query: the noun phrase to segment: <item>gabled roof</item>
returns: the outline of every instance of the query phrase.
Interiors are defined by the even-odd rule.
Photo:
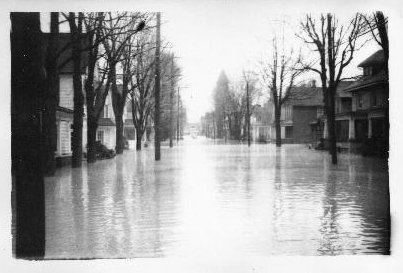
[[[58,66],[65,64],[60,69],[60,73],[73,74],[73,62],[71,58],[72,56],[72,48],[71,37],[70,33],[59,33],[57,41],[58,41],[58,54],[60,53],[58,60]],[[81,54],[81,73],[84,74],[87,66],[88,66],[88,51],[83,50]],[[43,33],[43,49],[46,55],[46,52],[48,41],[51,33]],[[88,41],[87,36],[83,33],[81,41],[81,48],[85,50],[88,46]]]
[[[316,87],[295,86],[297,87],[292,87],[290,91],[290,95],[286,103],[288,104],[304,106],[314,106],[323,105],[323,99],[322,88]]]
[[[358,67],[365,67],[375,65],[383,65],[385,61],[384,58],[384,54],[383,50],[378,50],[378,51],[374,53],[366,59],[359,64]]]

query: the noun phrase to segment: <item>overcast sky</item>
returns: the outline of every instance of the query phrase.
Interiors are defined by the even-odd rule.
[[[223,69],[231,81],[241,80],[242,69],[251,69],[259,73],[262,61],[267,61],[271,55],[271,47],[273,35],[284,37],[286,49],[293,49],[297,51],[302,48],[308,58],[317,58],[317,53],[310,51],[306,45],[294,34],[301,32],[300,21],[304,15],[302,11],[291,9],[286,12],[271,11],[266,5],[261,5],[240,3],[236,5],[229,4],[224,1],[219,3],[214,2],[207,5],[175,5],[162,10],[162,34],[165,40],[169,42],[170,50],[174,52],[182,69],[183,78],[180,84],[181,88],[181,95],[184,100],[187,109],[188,121],[193,122],[199,122],[201,116],[208,111],[212,110],[212,93],[220,73]],[[342,76],[353,76],[361,73],[357,66],[360,62],[380,48],[374,41],[368,43],[359,51],[355,53],[353,60]],[[334,14],[345,25],[353,17],[353,12],[342,11]],[[318,82],[320,81],[316,74],[304,74],[303,79],[308,80],[315,77]],[[48,13],[43,13],[42,21],[48,20]],[[267,96],[269,91],[263,90],[263,95]]]
[[[204,113],[212,108],[212,93],[221,69],[226,72],[230,80],[235,80],[239,79],[243,68],[248,67],[259,71],[259,62],[267,57],[270,52],[271,39],[275,33],[282,33],[284,28],[286,47],[298,49],[302,41],[293,35],[299,31],[299,20],[304,14],[296,13],[282,15],[278,14],[271,14],[266,9],[246,8],[242,9],[228,5],[218,5],[213,8],[209,7],[185,7],[179,10],[168,11],[162,14],[163,22],[162,31],[164,37],[172,44],[172,49],[179,58],[179,62],[183,69],[183,78],[182,85],[186,87],[181,92],[187,106],[188,118],[190,122],[197,122]],[[355,57],[345,75],[355,75],[360,73],[356,65],[379,48],[374,43],[368,43],[363,49],[356,53]],[[345,20],[351,16],[343,12],[341,20]]]

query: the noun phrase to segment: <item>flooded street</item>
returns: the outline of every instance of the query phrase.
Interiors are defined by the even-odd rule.
[[[389,254],[389,192],[386,165],[382,160],[341,153],[338,166],[331,166],[328,153],[310,150],[305,145],[284,145],[280,150],[271,144],[261,145],[225,145],[201,138],[196,140],[188,139],[179,147],[162,147],[162,161],[154,162],[154,149],[147,148],[142,152],[129,151],[111,160],[104,160],[80,169],[63,168],[58,170],[56,176],[46,180],[46,258],[111,258],[134,257],[168,257],[205,258],[221,256],[315,255],[361,254]]]

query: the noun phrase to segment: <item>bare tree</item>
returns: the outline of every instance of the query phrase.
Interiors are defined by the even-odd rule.
[[[336,136],[335,125],[335,99],[337,87],[342,79],[342,75],[344,68],[348,66],[353,58],[354,53],[357,49],[357,39],[360,37],[362,29],[362,16],[356,14],[350,21],[347,26],[341,25],[338,21],[332,14],[328,13],[327,15],[321,15],[319,20],[315,20],[311,15],[306,15],[305,19],[301,22],[301,26],[303,35],[298,35],[305,43],[313,47],[317,53],[319,58],[319,67],[316,67],[316,62],[303,65],[303,68],[315,72],[320,76],[321,80],[324,100],[325,110],[328,125],[329,145],[329,151],[331,155],[333,164],[337,164]]]
[[[96,161],[95,152],[96,133],[98,126],[98,121],[105,104],[106,98],[108,94],[110,86],[110,83],[108,75],[107,62],[103,61],[102,62],[103,52],[100,53],[102,41],[110,35],[103,27],[105,17],[104,13],[101,12],[97,13],[88,13],[85,20],[86,32],[88,36],[88,68],[84,86],[86,95],[87,117],[87,162],[92,163]],[[98,70],[98,75],[95,74]]]
[[[124,142],[123,137],[123,113],[128,93],[128,89],[119,89],[117,82],[117,67],[122,58],[123,53],[126,46],[129,45],[133,35],[140,31],[145,27],[144,14],[140,13],[129,13],[125,12],[121,13],[113,13],[109,12],[105,21],[104,28],[105,30],[113,32],[113,35],[109,35],[106,39],[103,40],[103,44],[105,51],[109,70],[108,79],[110,81],[112,94],[112,104],[115,117],[116,129],[116,153],[119,154],[123,153]]]
[[[169,102],[163,104],[163,112],[167,108],[169,108],[169,145],[172,149],[173,145],[174,131],[174,117],[175,95],[175,91],[177,87],[181,74],[180,68],[176,62],[174,54],[168,54],[163,54],[162,68],[163,82],[166,82],[165,86],[169,86],[167,90],[163,90],[163,99],[162,97],[163,102],[166,102],[165,95],[169,94]]]
[[[262,63],[261,70],[261,77],[263,85],[268,88],[274,108],[276,139],[276,146],[281,147],[281,110],[283,105],[289,97],[291,88],[295,83],[297,79],[303,72],[300,68],[301,56],[295,54],[293,50],[288,53],[285,52],[284,43],[279,53],[277,37],[273,38],[273,54],[267,63]]]
[[[244,86],[243,81],[238,81],[230,85],[229,91],[226,98],[225,112],[226,116],[226,120],[228,127],[229,131],[229,135],[231,139],[235,139],[241,141],[242,122],[243,122],[246,112],[246,95],[244,91]]]
[[[161,13],[157,11],[156,20],[156,39],[155,62],[155,72],[154,95],[155,104],[154,119],[154,123],[155,135],[154,139],[155,153],[155,159],[156,161],[160,160],[161,156],[160,151],[160,95],[161,81],[161,77],[160,66],[161,68],[160,60],[161,38],[160,30],[161,26]]]
[[[135,61],[132,65],[132,71],[134,72],[134,76],[130,78],[131,82],[131,87],[129,90],[130,99],[132,106],[132,115],[133,123],[136,129],[136,150],[141,150],[141,141],[142,139],[149,121],[150,115],[153,109],[154,105],[153,93],[152,92],[154,85],[154,69],[155,59],[152,50],[151,35],[143,35],[143,37],[137,40]]]
[[[362,15],[365,22],[363,29],[365,34],[366,31],[370,31],[372,36],[379,46],[383,49],[385,58],[385,71],[388,78],[389,76],[388,70],[389,52],[389,47],[388,30],[387,32],[388,24],[388,18],[384,16],[383,12],[377,10],[377,12],[367,15],[364,14]]]
[[[244,130],[246,126],[246,130],[247,134],[248,147],[250,147],[251,143],[250,124],[251,111],[252,109],[251,105],[253,97],[253,96],[256,92],[253,91],[257,90],[255,88],[255,81],[256,81],[255,77],[255,73],[249,70],[244,70],[243,73],[243,79],[245,83],[246,95],[246,108],[245,119],[245,123]]]

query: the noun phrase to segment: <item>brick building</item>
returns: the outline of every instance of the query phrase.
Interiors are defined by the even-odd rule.
[[[350,93],[352,97],[351,106],[351,111],[349,115],[349,138],[350,146],[363,152],[367,149],[376,154],[386,154],[388,149],[387,144],[387,139],[389,136],[389,122],[387,114],[388,112],[389,88],[387,76],[385,70],[384,52],[380,49],[357,66],[363,69],[363,74],[361,79],[353,83],[344,89],[344,92]],[[368,146],[366,149],[364,146]]]
[[[317,87],[315,81],[311,81],[311,83],[305,86],[300,86],[292,87],[290,91],[290,95],[286,102],[282,105],[281,114],[281,133],[282,143],[311,143],[315,141],[317,137],[317,132],[316,134],[317,127],[311,125],[316,125],[318,119],[323,113],[323,100],[322,89]],[[269,115],[271,119],[270,126],[270,137],[272,142],[274,142],[276,137],[275,132],[274,107],[272,102],[270,101]]]

